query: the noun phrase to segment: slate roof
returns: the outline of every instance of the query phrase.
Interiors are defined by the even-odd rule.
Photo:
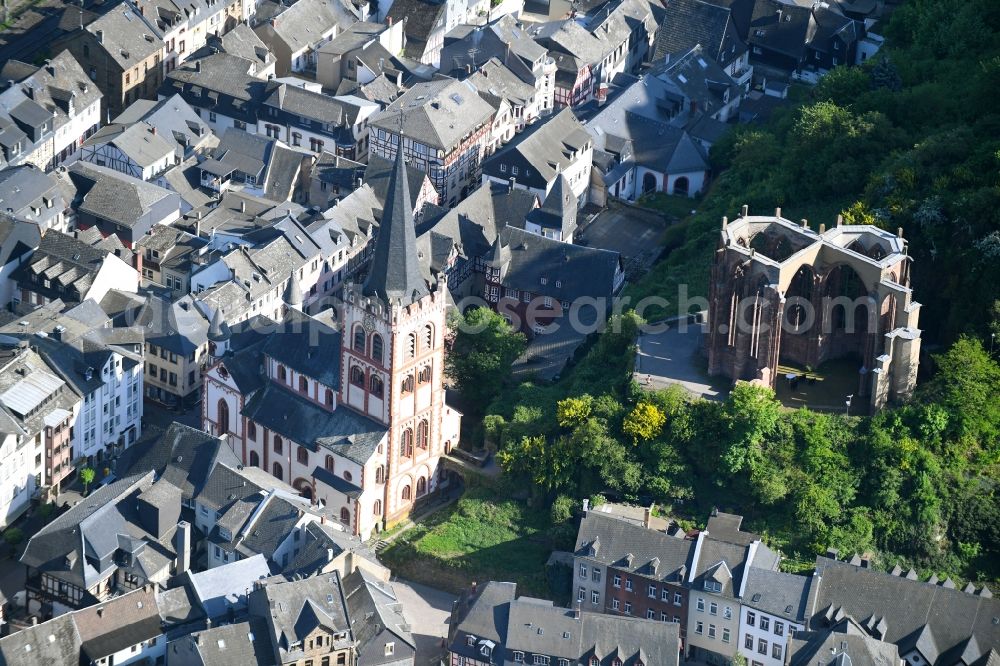
[[[479,67],[468,79],[481,93],[485,92],[495,96],[509,100],[514,104],[524,106],[534,97],[536,90],[534,86],[523,81],[517,76],[497,58],[493,57]]]
[[[261,619],[252,617],[243,621],[214,627],[182,636],[168,643],[166,652],[168,661],[195,666],[247,666],[273,663],[273,648],[266,627],[266,623]]]
[[[74,664],[79,662],[81,639],[72,614],[63,614],[49,621],[33,626],[27,627],[0,639],[0,666],[23,666],[27,663],[46,664]]]
[[[288,45],[292,55],[323,40],[324,33],[337,26],[347,27],[357,21],[357,17],[339,0],[299,0],[270,20],[270,29]]]
[[[389,187],[394,165],[394,160],[389,160],[373,153],[369,155],[368,164],[363,173],[363,182],[372,188],[373,192],[384,210],[386,205],[389,193]],[[411,202],[411,209],[416,209],[417,198],[427,176],[426,172],[406,164],[405,168],[407,179],[409,198]]]
[[[743,604],[778,617],[801,623],[806,619],[807,606],[811,577],[786,573],[751,567],[748,573],[747,583],[742,599]]]
[[[174,146],[160,135],[148,124],[140,121],[130,125],[122,125],[114,124],[103,127],[96,133],[83,142],[84,147],[90,147],[108,145],[114,146],[140,167],[145,168],[151,166],[174,152]],[[168,167],[173,162],[168,162]]]
[[[653,59],[662,62],[668,55],[685,52],[699,44],[716,60],[724,65],[729,64],[746,51],[747,47],[741,38],[730,9],[720,3],[709,0],[669,0],[663,3],[665,15],[657,34]]]
[[[160,437],[145,438],[127,449],[124,459],[119,459],[119,469],[127,469],[129,473],[142,473],[153,471],[180,489],[185,499],[192,499],[202,492],[216,465],[222,463],[235,468],[242,463],[229,447],[220,440],[202,431],[173,421]]]
[[[101,46],[122,71],[131,69],[155,53],[162,52],[164,42],[144,23],[142,18],[124,5],[108,12],[85,26],[85,30],[95,36],[95,41],[99,41],[96,37],[98,30],[103,32]]]
[[[254,63],[258,71],[275,63],[275,57],[248,24],[241,22],[220,37],[208,36],[208,43],[219,48],[221,52],[240,57]]]
[[[8,211],[10,215],[23,219],[31,220],[44,226],[45,218],[53,217],[67,208],[67,202],[63,196],[55,179],[31,163],[0,170],[0,210]],[[38,209],[37,216],[32,208]]]
[[[154,207],[162,202],[170,209],[179,209],[179,197],[176,193],[109,168],[80,161],[69,167],[70,178],[78,182],[85,193],[78,207],[79,211],[130,229],[140,223],[142,218],[150,213]],[[161,142],[161,147],[165,152],[170,152],[170,146],[165,142]]]
[[[171,141],[178,157],[184,157],[187,148],[198,148],[216,141],[211,129],[196,113],[179,93],[160,101],[145,100],[137,100],[112,121],[112,124],[130,125],[141,121],[150,127],[155,127],[160,138]]]
[[[513,661],[513,651],[567,659],[572,662],[589,663],[592,656],[603,663],[613,658],[625,666],[633,666],[638,663],[676,666],[679,662],[679,624],[619,616],[584,612],[575,618],[573,610],[555,606],[551,601],[522,597],[515,599],[515,584],[489,582],[478,596],[467,603],[468,609],[460,618],[449,650],[465,657],[482,660],[481,647],[492,648],[491,658],[504,663]],[[467,645],[471,635],[473,645]]]
[[[301,658],[304,638],[319,625],[326,627],[330,632],[336,634],[345,633],[349,638],[335,641],[333,647],[350,645],[350,628],[340,576],[337,571],[293,581],[280,582],[275,579],[251,592],[251,613],[266,618],[271,641],[276,647],[281,663],[289,663]],[[296,648],[291,647],[297,643],[301,645]]]
[[[295,310],[289,310],[285,319],[263,345],[263,353],[267,356],[299,373],[304,374],[335,390],[339,389],[341,336],[339,331],[314,318]]]
[[[400,641],[415,651],[416,647],[409,625],[403,615],[401,605],[391,585],[378,579],[364,568],[360,567],[342,579],[342,585],[346,597],[351,629],[358,644],[358,653],[367,653],[369,645],[373,645],[372,652],[384,647],[387,637],[382,635],[383,630],[388,630]],[[401,650],[401,646],[397,646],[397,650]]]
[[[162,633],[155,591],[150,587],[144,587],[75,612],[73,616],[81,638],[81,655],[93,662],[155,637],[159,637]]]
[[[961,652],[969,638],[973,637],[978,648],[977,660],[992,646],[1000,645],[1000,599],[981,593],[974,594],[941,584],[925,583],[820,556],[816,562],[816,580],[810,592],[811,628],[817,629],[825,627],[845,616],[850,616],[863,626],[874,626],[884,619],[882,640],[898,645],[901,654],[906,654],[918,646],[930,652],[922,655],[932,664],[951,664],[955,662],[948,657],[956,651]]]
[[[499,242],[510,249],[510,258],[501,274],[501,281],[504,286],[522,291],[549,296],[555,300],[566,302],[582,297],[610,297],[614,289],[615,277],[620,268],[620,256],[618,252],[575,245],[547,238],[519,229],[509,227],[500,234]],[[544,277],[546,284],[541,284]]]
[[[531,169],[524,169],[516,176],[517,182],[538,189],[548,190],[549,184],[557,178],[558,174],[577,162],[588,144],[592,144],[592,139],[584,127],[576,118],[571,109],[567,107],[543,123],[539,123],[521,134],[519,138],[486,160],[483,165],[483,173],[504,180],[512,173],[511,165],[528,165]],[[501,165],[506,167],[505,171],[500,170]]]
[[[321,524],[317,522],[310,522],[302,528],[302,539],[297,552],[282,569],[282,574],[289,578],[296,576],[310,576],[318,572],[329,563],[331,554],[335,558],[345,551],[361,545],[353,542],[348,535],[334,526]]]
[[[389,179],[381,222],[366,280],[361,291],[367,296],[378,298],[387,303],[408,305],[417,301],[430,293],[421,270],[417,253],[412,200],[410,196],[407,176],[404,169],[403,150],[397,150],[395,162]]]
[[[593,511],[589,511],[580,523],[574,554],[623,570],[632,571],[645,577],[674,582],[683,582],[692,564],[694,541],[676,537]],[[651,566],[654,559],[658,560],[655,572]],[[630,565],[626,559],[628,555],[632,556]]]
[[[791,637],[788,648],[790,666],[898,666],[902,661],[896,647],[890,643],[883,642],[870,636],[852,618],[846,618],[835,626],[824,630],[800,632]]]
[[[415,84],[402,96],[390,105],[381,113],[372,116],[368,125],[394,133],[399,133],[399,121],[402,113],[402,131],[405,136],[413,138],[431,147],[441,149],[447,153],[455,149],[468,134],[488,121],[494,113],[494,108],[482,99],[473,84],[443,78],[434,81]]]
[[[69,299],[69,303],[78,302],[85,298],[103,264],[106,253],[78,240],[71,235],[55,230],[50,230],[42,236],[39,246],[29,260],[25,261],[11,273],[11,279],[26,286],[30,285],[30,290],[41,293],[50,299]],[[40,279],[48,279],[55,287],[46,288]],[[36,282],[33,277],[45,275]]]
[[[754,7],[747,39],[748,43],[801,61],[805,57],[807,44],[810,38],[813,9],[775,0],[756,0]]]
[[[527,220],[545,229],[554,229],[561,232],[563,240],[567,239],[576,230],[577,210],[577,200],[567,179],[563,173],[559,173],[540,207],[529,212]]]
[[[391,19],[395,23],[406,20],[405,28],[406,44],[403,52],[409,57],[419,60],[424,56],[428,41],[433,33],[442,29],[446,18],[447,3],[430,0],[395,0],[386,15],[386,23]]]
[[[327,449],[362,465],[366,463],[386,434],[386,427],[345,407],[330,411],[270,381],[264,389],[256,393],[247,403],[243,410],[243,414],[257,423],[298,444],[316,451]]]

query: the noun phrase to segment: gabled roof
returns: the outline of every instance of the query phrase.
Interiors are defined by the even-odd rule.
[[[154,54],[162,51],[164,43],[145,23],[140,15],[136,15],[126,4],[112,10],[85,26],[85,30],[90,33],[122,71],[130,70]]]
[[[882,640],[898,645],[901,655],[916,649],[925,649],[932,653],[922,655],[932,664],[949,664],[953,662],[940,657],[965,649],[969,638],[974,637],[984,656],[988,646],[1000,645],[1000,600],[987,593],[972,593],[957,589],[952,585],[927,583],[909,579],[903,575],[895,576],[864,567],[824,557],[817,557],[816,580],[810,592],[810,609],[815,613],[809,625],[815,629],[827,627],[840,616],[851,616],[863,625],[867,623],[877,625],[882,618]]]
[[[557,178],[558,174],[577,162],[588,145],[592,145],[592,139],[584,127],[578,120],[571,109],[567,107],[543,123],[539,123],[525,132],[516,140],[488,159],[483,166],[483,172],[497,178],[506,179],[509,175],[513,176],[512,166],[525,166],[515,177],[518,183],[523,183],[532,188],[549,190],[549,184]]]
[[[259,35],[263,32],[265,40],[267,33],[272,32],[287,44],[292,54],[320,43],[326,33],[338,26],[347,27],[358,20],[353,11],[339,0],[300,0],[257,29]]]
[[[416,647],[409,625],[402,613],[402,607],[391,585],[378,579],[363,567],[359,567],[353,572],[342,579],[352,631],[359,645],[358,649],[359,653],[365,653],[369,644],[374,644],[373,651],[384,646],[386,637],[381,635],[384,630],[390,632],[400,641],[415,651]],[[397,652],[397,659],[402,654]]]
[[[489,120],[494,112],[494,108],[481,98],[476,88],[471,83],[442,78],[434,81],[416,84],[381,113],[372,116],[369,125],[397,134],[400,129],[400,118],[402,114],[402,133],[429,146],[450,152],[471,132]]]
[[[747,47],[740,37],[730,9],[721,3],[708,0],[669,0],[664,3],[665,16],[658,31],[653,60],[663,61],[668,55],[686,52],[698,44],[710,55],[720,63],[729,64],[746,51]]]
[[[593,511],[589,511],[581,522],[576,541],[575,554],[616,568],[633,571],[649,578],[682,582],[691,566],[694,546],[694,541],[676,537]],[[655,572],[649,567],[654,558],[659,560]],[[631,565],[626,560],[626,555],[631,555]]]
[[[106,167],[81,161],[73,164],[69,169],[70,178],[75,181],[84,193],[78,207],[79,211],[130,229],[162,202],[171,208],[179,209],[179,196],[171,191]],[[172,151],[171,146],[154,135],[147,136],[139,136],[139,140],[154,139],[149,145],[158,145],[165,155]],[[135,153],[140,160],[148,161],[153,154],[146,150]],[[135,130],[125,130],[131,136],[147,131],[137,124]]]
[[[780,572],[751,566],[748,573],[747,582],[742,599],[743,604],[770,614],[800,623],[807,619],[806,615],[811,577]]]

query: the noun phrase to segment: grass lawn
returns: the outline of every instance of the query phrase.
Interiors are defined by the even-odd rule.
[[[547,510],[528,507],[525,503],[501,497],[496,491],[486,488],[472,488],[456,504],[430,517],[423,523],[402,534],[379,556],[395,575],[457,593],[467,588],[472,582],[483,583],[489,580],[512,581],[518,584],[520,594],[546,597],[550,594],[545,572],[545,564],[553,549],[572,547],[571,530],[551,528]]]

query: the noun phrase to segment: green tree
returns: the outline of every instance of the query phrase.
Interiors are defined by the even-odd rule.
[[[88,493],[89,485],[95,480],[95,470],[89,467],[85,467],[80,470],[79,475],[81,481],[84,485],[83,495],[87,495]]]
[[[45,502],[39,506],[39,515],[43,522],[43,523],[47,524],[51,519],[55,512],[55,505],[50,502]]]
[[[449,327],[456,332],[451,350],[446,356],[446,373],[455,383],[467,403],[467,408],[478,414],[484,413],[488,405],[497,395],[504,382],[509,376],[512,363],[524,350],[526,343],[525,335],[514,331],[502,316],[486,308],[477,308],[464,315],[454,314]]]
[[[3,536],[4,540],[11,546],[16,546],[24,541],[25,537],[24,531],[17,527],[10,527],[4,531]]]
[[[1000,365],[991,358],[978,339],[962,336],[945,353],[933,356],[937,368],[934,379],[924,386],[922,398],[925,402],[933,402],[945,410],[948,416],[948,430],[950,434],[966,441],[977,441],[982,445],[995,446],[1000,432]]]

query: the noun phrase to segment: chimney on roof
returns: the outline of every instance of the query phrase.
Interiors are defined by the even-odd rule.
[[[748,213],[748,205],[744,204],[741,208],[741,212],[740,216],[743,217],[747,217]]]
[[[836,218],[836,226],[840,228],[843,224],[843,216],[842,214],[838,214]]]
[[[194,64],[195,68],[195,72],[200,73],[201,71],[201,62],[200,60],[196,60]]]
[[[580,619],[581,615],[581,610],[579,604],[575,604],[573,608],[573,615],[574,619]]]
[[[176,559],[175,574],[181,574],[185,572],[190,568],[191,550],[191,525],[186,521],[179,521],[173,539],[173,545],[177,555]]]
[[[38,619],[36,616],[32,616],[31,619],[31,626],[36,626],[38,623]]]
[[[157,133],[157,129],[155,126],[151,126],[150,130],[153,135],[156,135]]]
[[[103,30],[97,30],[95,34],[96,36],[97,41],[99,44],[103,44],[104,37],[104,33]]]
[[[583,515],[586,517],[588,513],[589,509],[590,500],[588,498],[584,498],[586,499],[583,499]]]
[[[821,234],[825,233],[826,229],[825,223],[821,223],[819,229],[819,233]]]
[[[246,204],[245,200],[241,200],[240,205],[240,212],[245,214],[246,210]]]
[[[652,509],[652,504],[650,507],[646,507],[644,510],[643,523],[643,527],[648,529],[650,526],[651,513]]]
[[[780,207],[776,207],[775,212],[775,216],[776,218],[780,218],[781,216],[781,209]]]
[[[334,549],[332,548],[328,548],[327,551],[327,561],[332,563],[335,557]]]
[[[516,186],[516,177],[510,177],[509,180],[509,193],[513,192]]]

